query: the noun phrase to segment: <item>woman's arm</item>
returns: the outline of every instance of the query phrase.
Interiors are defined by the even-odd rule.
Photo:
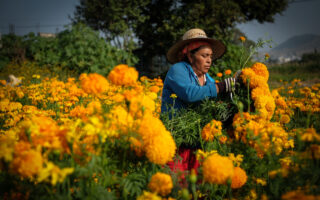
[[[217,97],[217,91],[216,84],[213,82],[208,82],[207,84],[203,86],[199,86],[196,81],[185,66],[182,64],[177,64],[173,66],[172,66],[168,72],[167,75],[166,79],[166,83],[173,91],[178,97],[187,102],[194,102],[202,100],[206,98],[207,97]]]

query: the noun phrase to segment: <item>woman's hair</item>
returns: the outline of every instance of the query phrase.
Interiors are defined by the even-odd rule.
[[[201,46],[197,48],[190,51],[189,51],[192,56],[198,51],[203,48],[208,47],[212,48],[210,46],[204,45],[202,46]],[[184,55],[184,58],[183,56],[181,61],[184,61],[190,64],[192,63],[190,62],[187,55]]]

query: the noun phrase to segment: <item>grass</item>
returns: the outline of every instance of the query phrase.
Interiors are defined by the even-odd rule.
[[[289,82],[295,79],[299,79],[301,80],[303,85],[308,86],[315,84],[320,82],[320,63],[299,63],[295,62],[297,63],[287,63],[280,65],[269,65],[268,68],[270,74],[269,79],[269,84],[270,88],[276,88],[281,86],[282,85],[282,81],[286,81]]]

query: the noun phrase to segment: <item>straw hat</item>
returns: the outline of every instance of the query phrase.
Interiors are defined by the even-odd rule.
[[[180,61],[178,56],[180,52],[184,47],[187,44],[194,41],[203,41],[207,42],[212,45],[213,55],[213,60],[215,60],[221,57],[224,53],[226,48],[224,44],[223,43],[219,41],[214,39],[208,38],[205,32],[201,29],[195,28],[196,29],[191,29],[186,32],[183,36],[181,40],[180,40],[170,48],[167,54],[167,58],[170,63],[175,63]]]

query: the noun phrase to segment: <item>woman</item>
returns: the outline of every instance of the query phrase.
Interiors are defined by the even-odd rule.
[[[163,113],[169,111],[172,109],[178,110],[182,108],[186,108],[188,105],[205,99],[206,98],[213,98],[222,93],[229,93],[234,88],[231,86],[235,85],[235,78],[229,78],[217,83],[215,81],[208,73],[213,61],[221,57],[225,51],[225,47],[223,43],[214,39],[208,38],[203,30],[199,29],[191,29],[185,33],[180,41],[179,41],[170,48],[167,54],[168,61],[171,63],[175,63],[169,70],[166,76],[163,89],[161,111]],[[199,165],[195,157],[193,150],[188,148],[180,148],[178,153],[182,159],[178,162],[173,162],[167,163],[172,170],[180,169],[182,171],[196,169]],[[171,98],[174,93],[177,97],[175,98]]]
[[[169,70],[165,78],[162,97],[161,113],[166,112],[172,108],[178,110],[182,108],[186,108],[189,104],[203,100],[206,98],[214,98],[220,93],[231,92],[232,87],[235,83],[235,78],[229,78],[219,83],[215,83],[215,81],[208,73],[213,61],[221,57],[225,51],[225,47],[223,43],[214,39],[208,38],[203,30],[199,29],[191,29],[184,34],[181,40],[170,48],[167,54],[168,61],[171,63],[175,63]],[[172,98],[171,94],[175,94],[178,98]]]

